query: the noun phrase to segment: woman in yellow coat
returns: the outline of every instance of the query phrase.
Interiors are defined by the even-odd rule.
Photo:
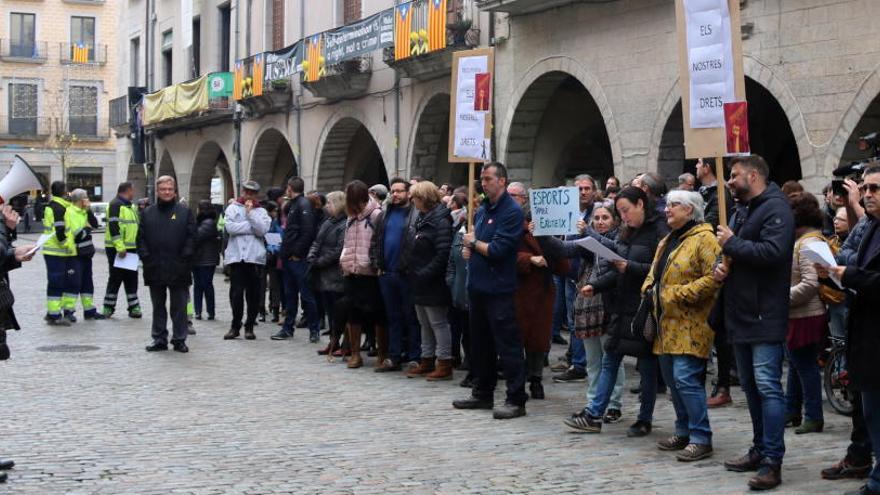
[[[666,451],[680,451],[676,457],[681,461],[696,461],[712,455],[712,432],[709,423],[703,379],[715,334],[706,322],[721,285],[713,276],[714,267],[721,250],[711,226],[704,222],[704,202],[700,194],[690,191],[676,190],[668,193],[665,211],[667,223],[672,231],[659,244],[650,272],[643,286],[643,294],[652,289],[654,304],[653,316],[658,323],[653,350],[659,357],[661,372],[670,390],[676,415],[674,435],[657,443],[659,449]]]

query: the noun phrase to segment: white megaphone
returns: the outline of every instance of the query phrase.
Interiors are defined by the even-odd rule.
[[[38,176],[25,160],[15,154],[10,170],[0,182],[0,204],[5,204],[13,197],[23,192],[34,190],[39,190],[44,188]]]

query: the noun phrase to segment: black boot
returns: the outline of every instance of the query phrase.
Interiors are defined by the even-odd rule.
[[[529,384],[530,395],[532,399],[541,400],[545,399],[545,395],[544,390],[542,383],[542,379],[539,377],[529,377],[530,386]]]

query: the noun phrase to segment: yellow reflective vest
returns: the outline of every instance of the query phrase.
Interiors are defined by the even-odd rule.
[[[105,247],[115,249],[117,253],[128,252],[135,252],[137,246],[136,242],[139,225],[139,216],[137,210],[137,206],[130,202],[126,202],[117,197],[110,202],[107,213],[107,229],[105,233]]]
[[[65,216],[67,211],[72,205],[67,200],[53,196],[49,204],[45,207],[43,220],[44,230],[44,234],[51,236],[42,248],[44,255],[67,257],[76,255],[76,250],[72,235],[65,221]]]

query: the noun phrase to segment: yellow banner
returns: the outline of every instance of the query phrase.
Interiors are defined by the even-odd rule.
[[[179,118],[208,110],[209,104],[207,81],[208,76],[206,75],[198,79],[164,88],[154,93],[144,95],[145,104],[143,124],[147,126],[171,119]]]

